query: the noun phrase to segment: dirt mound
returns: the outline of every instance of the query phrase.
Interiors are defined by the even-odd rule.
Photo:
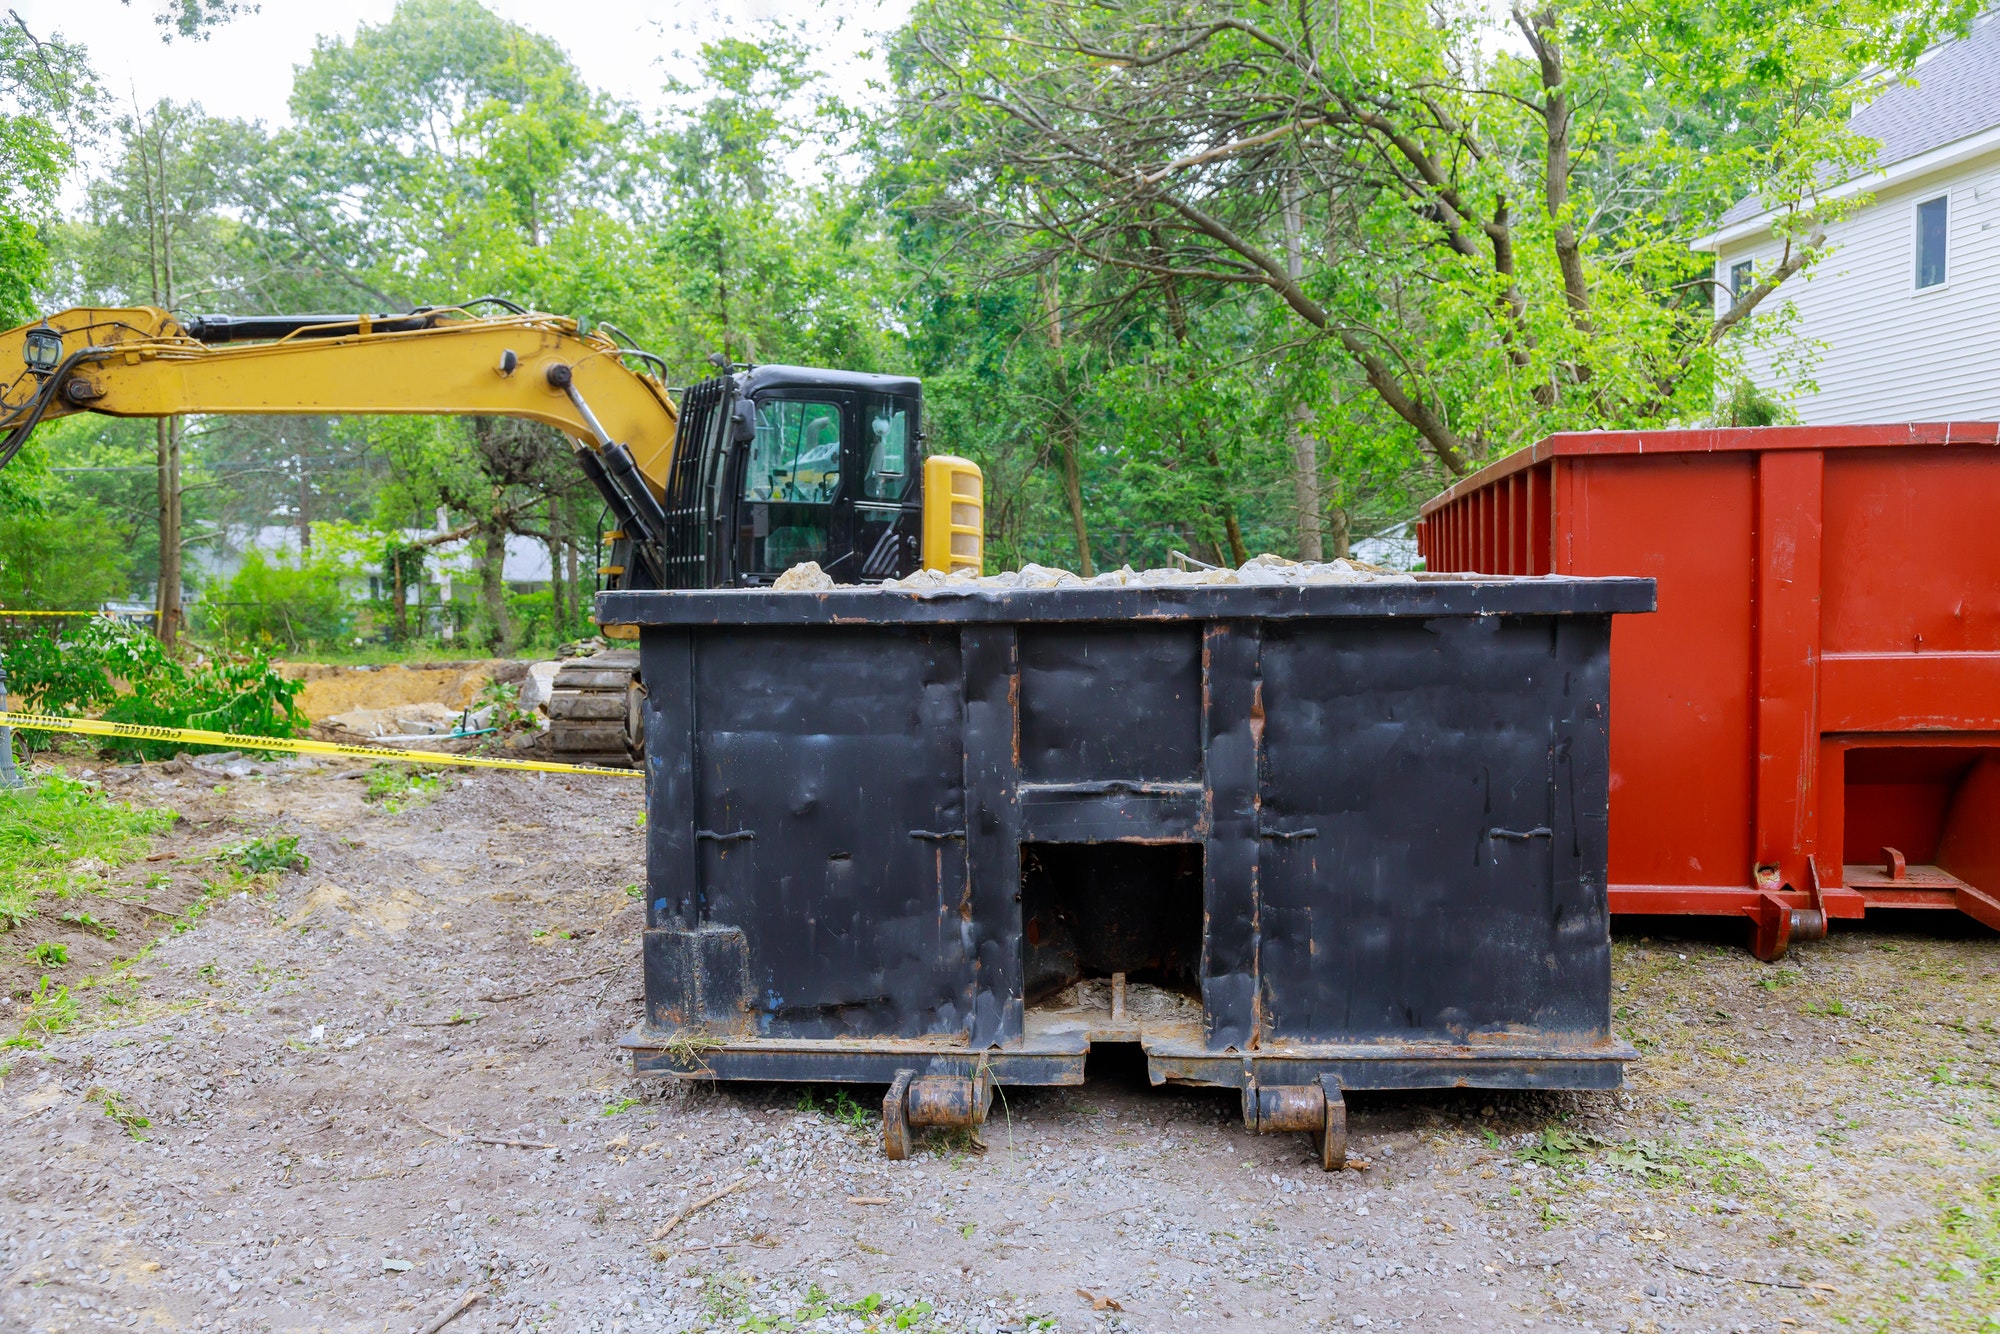
[[[343,666],[307,663],[279,664],[287,678],[306,682],[299,703],[308,718],[317,721],[358,709],[387,709],[402,705],[437,702],[458,710],[470,706],[489,680],[517,681],[525,675],[529,663],[506,660],[476,660],[376,666]]]

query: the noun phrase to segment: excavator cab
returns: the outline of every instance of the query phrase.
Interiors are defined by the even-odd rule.
[[[673,588],[752,587],[768,585],[787,569],[812,561],[837,583],[877,582],[912,574],[921,560],[921,385],[913,378],[765,364],[694,384],[683,395],[664,510],[659,586]],[[613,562],[645,579],[645,569],[614,558]],[[624,587],[655,586],[634,581]]]

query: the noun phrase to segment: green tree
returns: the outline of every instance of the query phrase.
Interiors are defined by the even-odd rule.
[[[1065,251],[1084,264],[1196,290],[1254,293],[1274,318],[1250,327],[1270,356],[1302,357],[1296,379],[1362,389],[1403,441],[1452,474],[1555,429],[1662,423],[1706,416],[1749,312],[1818,255],[1820,227],[1838,211],[1819,191],[1870,151],[1845,126],[1855,100],[1971,17],[1973,1],[1711,4],[1561,0],[1513,10],[1502,29],[1479,7],[1394,5],[1357,12],[1326,0],[1283,6],[1239,0],[1145,0],[1109,7],[1057,0],[1024,9],[1005,0],[925,0],[895,40],[902,136],[928,156],[905,206],[994,238],[988,252],[1017,265],[1019,239]],[[1746,194],[1784,213],[1788,256],[1718,319],[1705,262],[1687,243]],[[1330,436],[1282,403],[1279,418],[1296,439]],[[1295,448],[1295,467],[1318,472],[1319,449]]]
[[[90,185],[86,223],[72,236],[80,299],[101,304],[143,304],[170,309],[213,301],[228,285],[227,240],[236,228],[221,212],[234,197],[230,170],[240,162],[237,128],[206,118],[198,105],[164,102],[120,117],[115,125],[119,148],[115,169]],[[183,629],[184,533],[182,466],[183,424],[177,416],[155,422],[157,573],[155,605],[159,637],[171,645]]]
[[[52,214],[56,193],[74,161],[75,143],[89,130],[100,101],[84,49],[56,35],[41,39],[10,13],[10,23],[0,26],[0,322],[9,327],[24,321],[36,308],[35,291],[48,272],[48,255],[39,225]]]

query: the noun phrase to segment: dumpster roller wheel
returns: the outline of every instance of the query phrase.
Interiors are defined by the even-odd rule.
[[[885,1156],[895,1161],[908,1158],[912,1144],[911,1128],[921,1126],[959,1126],[975,1128],[984,1124],[992,1096],[992,1085],[985,1073],[972,1077],[940,1075],[918,1076],[915,1070],[905,1069],[897,1071],[883,1102],[883,1143]]]
[[[1323,1075],[1315,1083],[1300,1085],[1259,1085],[1253,1080],[1242,1088],[1245,1127],[1252,1133],[1304,1132],[1310,1135],[1324,1171],[1337,1171],[1345,1166],[1347,1154],[1346,1109],[1342,1089],[1335,1075]]]

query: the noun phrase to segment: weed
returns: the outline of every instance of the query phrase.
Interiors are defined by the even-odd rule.
[[[1680,1179],[1682,1172],[1679,1163],[1682,1154],[1675,1148],[1656,1140],[1634,1140],[1611,1148],[1605,1155],[1605,1161],[1615,1169],[1638,1178],[1648,1184]]]
[[[68,964],[68,950],[66,945],[58,942],[43,942],[35,946],[31,952],[32,959],[39,965],[45,967],[60,967]]]
[[[282,836],[274,834],[244,842],[228,849],[228,855],[239,863],[243,869],[253,874],[286,870],[302,872],[309,866],[309,857],[297,850],[298,838],[294,836]]]
[[[384,810],[393,814],[411,808],[436,795],[443,787],[443,775],[403,765],[386,763],[373,766],[365,785],[364,800],[380,803]]]
[[[1800,975],[1795,969],[1781,967],[1774,970],[1767,976],[1759,980],[1758,986],[1767,991],[1773,991],[1788,986],[1797,981]]]
[[[627,896],[636,900],[643,897],[644,891],[640,885],[636,884],[628,884],[625,888],[625,892]]]
[[[601,1115],[606,1117],[615,1116],[641,1104],[641,1099],[630,1097],[624,1097],[607,1104],[603,1109]]]
[[[196,973],[203,981],[212,986],[220,985],[219,968],[213,960],[197,968]]]
[[[1807,1013],[1819,1016],[1832,1017],[1844,1017],[1851,1016],[1853,1012],[1848,1009],[1842,1001],[1836,999],[1832,1001],[1808,1003],[1805,1008]]]
[[[870,1130],[874,1117],[866,1107],[854,1101],[846,1089],[837,1087],[829,1094],[822,1094],[809,1085],[798,1100],[797,1110],[818,1114],[856,1131],[866,1132]]]
[[[135,1140],[145,1140],[139,1131],[150,1127],[150,1120],[131,1108],[123,1096],[102,1087],[95,1087],[86,1092],[86,1100],[100,1105],[107,1116],[116,1122]]]
[[[98,932],[106,939],[115,938],[118,933],[116,928],[104,923],[86,910],[60,914],[59,920]]]
[[[1593,1136],[1576,1134],[1560,1128],[1547,1128],[1542,1131],[1533,1145],[1519,1154],[1522,1159],[1552,1168],[1575,1171],[1583,1167],[1588,1150],[1600,1143]]]

